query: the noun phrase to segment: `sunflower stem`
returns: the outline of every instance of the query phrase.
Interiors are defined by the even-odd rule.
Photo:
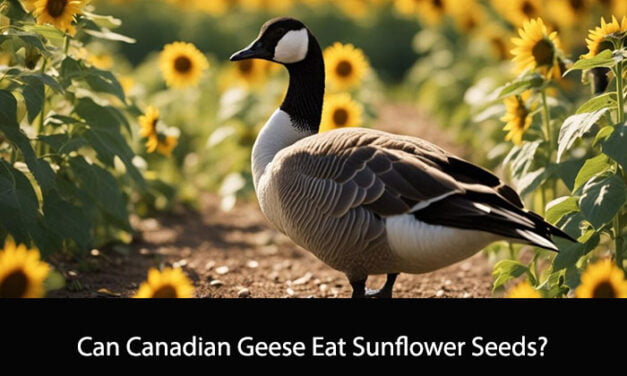
[[[617,214],[614,218],[613,222],[614,232],[614,238],[616,258],[616,262],[619,268],[624,269],[623,261],[625,257],[624,253],[623,240],[621,234],[620,216]]]
[[[556,149],[557,145],[555,140],[555,136],[554,131],[551,124],[550,109],[549,109],[547,97],[545,89],[541,90],[542,114],[542,119],[544,128],[546,133],[547,141],[549,146],[548,151],[549,158],[549,162],[553,162],[553,154]],[[543,184],[542,191],[542,212],[544,212],[544,208],[547,202],[547,186]],[[556,185],[557,181],[553,178],[550,189],[551,193],[548,197],[551,201],[556,195]]]
[[[39,137],[43,131],[45,119],[46,103],[45,95],[44,94],[44,99],[42,102],[41,111],[39,115],[39,120],[36,124],[36,130],[37,143],[36,147],[37,155],[39,156],[44,154],[43,143],[39,138]],[[44,75],[47,67],[47,61],[44,57],[41,68],[41,73]]]
[[[70,42],[70,38],[68,34],[65,34],[64,39],[64,55],[67,55],[68,53]]]
[[[617,120],[619,124],[623,124],[625,122],[624,101],[624,82],[622,77],[623,73],[623,67],[621,63],[616,65],[616,79],[617,101]]]

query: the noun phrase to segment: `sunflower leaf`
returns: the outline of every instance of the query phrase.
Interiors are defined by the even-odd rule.
[[[92,223],[81,208],[63,199],[56,190],[51,190],[44,195],[44,203],[43,208],[46,224],[49,229],[56,234],[65,239],[73,239],[79,248],[85,250],[91,245],[92,240],[91,233]]]
[[[512,260],[506,259],[507,260],[502,260],[495,264],[492,273],[494,277],[493,287],[493,291],[501,286],[511,279],[516,278],[529,271],[529,268],[516,260]]]
[[[34,190],[28,178],[21,172],[13,167],[0,157],[0,226],[13,235],[16,240],[20,242],[28,242],[29,238],[28,231],[37,217],[39,204]]]
[[[558,144],[558,150],[557,161],[559,162],[564,154],[573,144],[576,140],[580,138],[593,127],[602,116],[610,110],[606,107],[592,112],[581,113],[568,117],[563,123],[559,133]]]
[[[617,126],[609,137],[602,145],[602,151],[618,163],[624,168],[622,169],[627,169],[627,153],[625,149],[627,145],[627,125],[623,124],[622,126]]]
[[[563,196],[552,201],[547,204],[545,214],[545,219],[550,223],[555,224],[562,218],[569,213],[580,211],[577,204],[577,197],[569,196]]]
[[[112,41],[116,41],[123,42],[129,44],[135,44],[136,40],[127,36],[110,31],[106,29],[102,29],[102,31],[91,30],[85,29],[84,32],[96,38]]]
[[[616,214],[620,211],[627,200],[627,189],[622,179],[614,174],[606,177],[598,177],[587,182],[582,189],[582,195],[579,200],[579,206],[583,215],[596,229],[600,229],[606,224],[610,222]]]
[[[609,159],[605,154],[601,154],[597,156],[586,160],[584,164],[577,175],[574,182],[573,191],[575,191],[592,178],[608,170],[610,166],[609,163]]]
[[[582,105],[577,109],[576,114],[579,114],[593,112],[605,108],[613,108],[616,106],[616,102],[614,98],[615,94],[613,93],[606,93],[602,95],[594,97],[589,100]]]
[[[611,50],[605,50],[600,53],[594,57],[590,58],[581,59],[574,63],[572,67],[566,71],[563,75],[564,76],[575,70],[586,70],[599,67],[605,67],[609,68],[614,67],[617,63],[616,59],[615,59]]]
[[[500,100],[506,97],[515,95],[519,95],[528,90],[534,88],[540,87],[544,82],[541,76],[536,74],[523,76],[520,80],[513,81],[507,84],[502,87],[496,100]]]
[[[24,99],[27,111],[28,116],[28,120],[31,124],[35,118],[42,110],[45,99],[45,89],[43,84],[39,81],[34,81],[23,87],[22,92]]]
[[[599,233],[591,229],[585,232],[583,235],[578,238],[578,242],[573,242],[559,238],[554,239],[555,243],[558,247],[559,251],[553,262],[553,269],[556,271],[573,266],[574,266],[581,257],[585,255],[597,246],[600,240]]]

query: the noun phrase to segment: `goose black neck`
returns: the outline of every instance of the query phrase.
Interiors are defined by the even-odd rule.
[[[324,92],[325,88],[325,76],[324,63],[321,48],[315,37],[309,31],[309,43],[308,52],[305,59],[297,63],[286,64],[290,77],[289,87],[285,98],[280,108],[289,115],[292,122],[295,127],[301,130],[310,132],[314,134],[318,132],[321,119]]]

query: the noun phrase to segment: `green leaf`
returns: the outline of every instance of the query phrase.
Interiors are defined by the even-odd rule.
[[[614,131],[614,127],[610,125],[607,125],[600,129],[597,133],[593,142],[593,146],[597,146],[600,142],[606,141],[609,137]]]
[[[557,224],[559,220],[563,218],[566,214],[579,211],[579,207],[577,205],[577,197],[569,196],[563,196],[552,201],[548,203],[546,207],[545,218],[548,222],[553,224]]]
[[[45,38],[48,42],[57,47],[62,47],[64,43],[65,39],[65,34],[54,26],[46,25],[30,24],[26,24],[22,27],[27,31],[40,35]]]
[[[618,163],[625,169],[627,170],[627,124],[622,124],[624,125],[617,126],[613,133],[610,136],[602,145],[602,151]]]
[[[533,163],[535,158],[536,152],[542,142],[541,140],[536,140],[538,141],[526,142],[521,146],[513,147],[502,163],[509,166],[513,177],[517,179],[527,174]]]
[[[579,206],[583,215],[596,229],[600,229],[606,224],[611,221],[616,214],[620,211],[627,198],[627,189],[622,179],[615,175],[611,175],[607,177],[600,177],[589,181],[582,187],[582,195],[579,201]]]
[[[34,81],[23,87],[22,92],[27,110],[28,120],[31,124],[33,121],[42,110],[45,99],[45,92],[44,85],[38,81]]]
[[[29,180],[23,173],[16,169],[0,158],[0,225],[13,235],[17,242],[28,243],[29,239],[28,230],[32,227],[34,222],[38,215],[39,204],[34,190]]]
[[[532,172],[529,172],[516,182],[516,185],[521,195],[524,196],[530,193],[552,176],[555,170],[555,165],[549,165],[549,168],[541,168]]]
[[[94,22],[98,26],[102,28],[113,29],[118,27],[122,24],[121,20],[111,16],[100,15],[85,11],[81,13],[88,19]]]
[[[55,134],[51,135],[47,135],[39,136],[38,139],[46,143],[51,146],[53,150],[61,154],[68,154],[81,148],[88,145],[87,141],[81,137],[75,137],[71,138],[66,134]]]
[[[62,289],[65,285],[65,279],[62,274],[55,270],[51,270],[48,275],[44,282],[44,287],[46,291],[50,291]]]
[[[574,63],[572,67],[564,73],[563,77],[572,71],[577,70],[586,70],[598,67],[605,67],[610,68],[616,65],[617,61],[613,56],[612,50],[605,50],[597,55],[591,58],[581,59]]]
[[[555,244],[558,246],[559,252],[553,262],[554,271],[556,271],[575,265],[580,258],[585,255],[597,246],[600,240],[599,234],[593,230],[589,230],[579,238],[579,242],[573,242],[559,238],[554,239]]]
[[[612,92],[610,93],[606,93],[596,97],[590,99],[577,109],[576,114],[579,114],[593,112],[605,108],[615,108],[616,102],[613,97],[616,94]]]
[[[609,111],[609,108],[603,108],[596,111],[572,115],[565,120],[560,130],[558,141],[558,152],[557,161],[559,162],[566,151],[569,150],[573,143],[591,129],[602,116]]]
[[[575,179],[581,168],[586,161],[582,158],[580,159],[571,159],[561,162],[557,166],[557,173],[569,190],[573,191],[574,183]]]
[[[120,122],[129,126],[119,111],[112,107],[103,107],[98,105],[90,99],[83,97],[75,109],[76,113],[80,116],[90,125],[90,129],[85,132],[84,137],[96,151],[100,160],[108,166],[113,167],[115,155],[121,159],[130,175],[142,188],[146,186],[142,175],[132,162],[135,155],[120,132]]]
[[[580,170],[575,179],[573,190],[575,191],[592,178],[608,170],[610,166],[609,162],[609,158],[603,154],[597,156],[586,160],[583,166]]]
[[[96,201],[100,209],[112,217],[120,228],[127,231],[132,231],[128,218],[127,205],[126,200],[122,192],[116,179],[107,171],[94,164],[90,164],[81,156],[70,159],[70,164],[85,191]]]
[[[23,75],[19,78],[27,84],[32,84],[38,82],[47,86],[54,90],[55,92],[59,93],[63,92],[63,87],[52,77],[46,74],[40,73],[33,73],[31,74]]]
[[[51,190],[44,195],[44,203],[43,208],[45,221],[48,228],[62,238],[74,240],[77,246],[83,250],[87,250],[92,241],[91,234],[91,223],[88,218],[84,215],[83,210],[77,206],[63,199],[56,190]]]
[[[85,76],[85,80],[92,89],[97,92],[102,92],[114,95],[118,98],[123,102],[125,102],[125,95],[123,89],[115,76],[110,72],[93,68],[89,72],[89,74]]]
[[[136,43],[136,40],[127,36],[120,34],[104,29],[100,31],[85,29],[84,32],[96,38],[112,41],[118,42],[122,42],[130,44]]]
[[[54,172],[48,163],[36,157],[35,153],[29,140],[19,128],[16,117],[17,109],[17,102],[11,93],[4,90],[0,90],[0,131],[2,131],[8,140],[15,144],[20,150],[29,169],[35,177],[43,190],[51,189],[54,185],[55,176]]]
[[[524,76],[520,79],[507,84],[502,87],[496,100],[500,100],[506,97],[515,95],[519,95],[528,90],[534,88],[540,87],[544,82],[543,78],[540,75],[535,74]]]
[[[529,271],[529,268],[516,260],[512,260],[506,259],[507,260],[502,260],[495,264],[492,273],[495,278],[493,285],[493,290],[494,290],[501,286],[511,279],[516,278]]]

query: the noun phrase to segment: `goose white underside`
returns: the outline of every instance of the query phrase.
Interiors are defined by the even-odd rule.
[[[428,224],[418,220],[411,214],[388,217],[386,223],[387,237],[391,251],[400,259],[403,270],[398,272],[415,273],[422,273],[435,270],[462,260],[471,256],[492,242],[502,239],[497,235],[481,231],[467,230]]]

